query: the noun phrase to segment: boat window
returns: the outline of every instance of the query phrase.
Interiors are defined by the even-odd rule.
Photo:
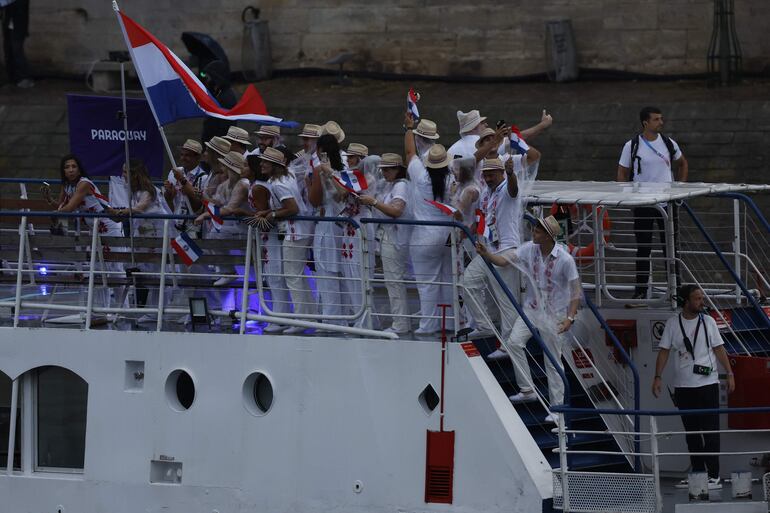
[[[36,470],[82,470],[84,466],[86,431],[88,385],[84,380],[72,372],[60,367],[51,366],[38,368],[35,372],[37,445],[36,450]]]
[[[274,396],[273,386],[269,377],[261,372],[255,372],[248,376],[244,383],[243,392],[244,405],[249,412],[256,416],[260,416],[269,412],[273,404]]]
[[[5,373],[0,372],[0,469],[7,469],[9,435],[10,437],[12,388],[12,380]],[[20,457],[21,439],[21,409],[20,390],[17,396],[17,412],[15,426],[15,433],[14,456],[13,465],[14,469],[21,469]]]
[[[165,386],[165,394],[170,407],[174,410],[180,412],[186,411],[193,405],[196,394],[195,384],[190,374],[183,369],[177,369],[168,376]]]

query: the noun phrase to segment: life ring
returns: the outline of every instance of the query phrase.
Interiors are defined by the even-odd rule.
[[[572,244],[568,244],[569,251],[578,264],[585,264],[590,263],[595,255],[595,244],[592,240],[587,246],[581,247]],[[579,213],[576,204],[562,205],[554,203],[550,210],[551,215],[564,214],[568,214],[575,219]],[[605,243],[609,243],[609,237],[611,226],[611,222],[609,214],[606,208],[599,206],[596,213],[602,217],[603,238]],[[592,211],[592,205],[582,205],[582,209]]]

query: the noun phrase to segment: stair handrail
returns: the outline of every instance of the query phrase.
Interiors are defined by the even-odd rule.
[[[764,216],[752,198],[745,194],[736,192],[726,192],[715,194],[718,197],[725,197],[737,199],[742,201],[752,210],[766,230],[770,235],[770,224]]]
[[[722,251],[711,236],[709,235],[704,226],[698,217],[687,203],[683,201],[682,205],[688,213],[698,229],[704,237],[720,260],[725,268],[732,276],[736,283],[740,288],[753,308],[757,312],[767,328],[770,328],[770,318],[765,314],[754,295],[750,293],[746,285],[734,269],[727,260]]]
[[[596,306],[591,300],[588,293],[584,291],[584,298],[588,307],[607,334],[609,335],[613,345],[618,351],[629,366],[632,372],[634,380],[633,386],[634,388],[634,410],[639,410],[640,406],[640,376],[637,367],[606,321],[601,314]],[[639,414],[634,414],[634,431],[636,434],[634,437],[634,452],[640,452],[640,440],[638,435],[640,428],[640,419]],[[640,468],[640,460],[638,454],[634,458],[634,469],[638,472]]]

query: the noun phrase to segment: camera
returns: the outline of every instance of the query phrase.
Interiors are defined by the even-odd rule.
[[[693,366],[693,373],[697,375],[709,376],[712,372],[712,368],[708,366],[704,366],[696,364],[694,365]]]

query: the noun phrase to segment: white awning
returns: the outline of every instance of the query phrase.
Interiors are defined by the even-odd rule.
[[[669,183],[642,183],[598,181],[538,181],[534,182],[528,197],[529,203],[548,204],[581,204],[619,206],[636,206],[649,205],[726,192],[757,192],[770,190],[770,185],[677,182]]]

